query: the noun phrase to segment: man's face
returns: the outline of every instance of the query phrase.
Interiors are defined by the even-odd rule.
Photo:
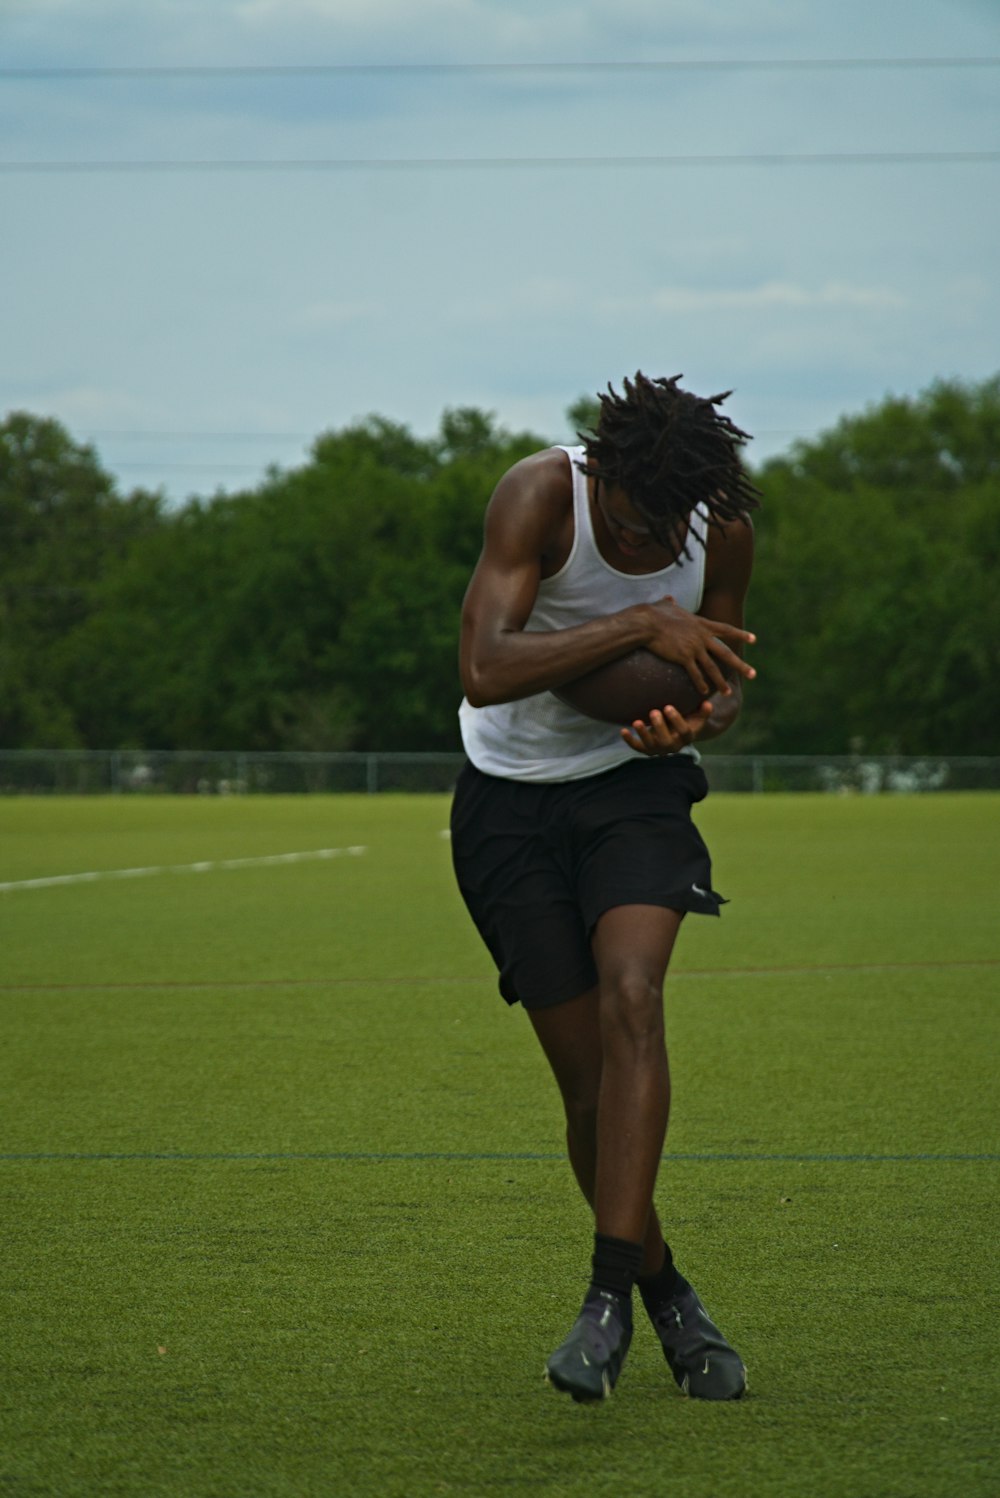
[[[596,488],[597,504],[611,540],[618,551],[626,558],[645,561],[656,566],[666,565],[673,557],[673,550],[658,539],[648,522],[621,489],[598,482]]]

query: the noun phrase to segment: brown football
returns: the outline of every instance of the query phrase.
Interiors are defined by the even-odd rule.
[[[648,720],[650,711],[671,705],[684,715],[694,713],[703,699],[684,669],[644,648],[638,649],[595,669],[554,690],[554,695],[582,714],[602,722],[625,725],[637,719]]]

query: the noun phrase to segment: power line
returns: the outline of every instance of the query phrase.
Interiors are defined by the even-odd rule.
[[[493,74],[498,75],[554,73],[640,73],[710,71],[902,70],[992,68],[1000,66],[1000,56],[958,57],[736,59],[623,60],[510,62],[474,62],[283,64],[253,65],[236,64],[204,65],[49,66],[0,69],[0,78],[20,81],[137,78],[188,78],[387,75]]]
[[[658,168],[756,166],[766,167],[887,165],[891,166],[985,164],[1000,162],[1000,150],[968,151],[766,153],[629,156],[625,155],[591,156],[371,158],[237,159],[134,159],[0,161],[1,174],[91,174],[104,172],[128,174],[201,173],[260,173],[275,174],[305,172],[502,170],[569,168]]]

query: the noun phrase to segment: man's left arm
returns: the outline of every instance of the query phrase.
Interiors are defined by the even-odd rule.
[[[744,628],[745,605],[752,571],[754,538],[752,523],[748,520],[733,523],[711,534],[706,562],[706,577],[700,614]],[[728,674],[730,689],[729,694],[715,693],[710,700],[712,707],[697,735],[700,740],[714,738],[728,730],[739,716],[743,703],[742,677],[734,671]]]
[[[705,582],[699,615],[743,629],[745,604],[753,566],[753,526],[748,518],[710,530],[707,542]],[[743,700],[742,677],[733,670],[728,676],[728,691],[712,694],[692,715],[684,716],[671,706],[652,713],[647,724],[636,723],[621,731],[625,741],[638,752],[653,755],[672,754],[699,740],[715,738],[729,729],[739,716]]]

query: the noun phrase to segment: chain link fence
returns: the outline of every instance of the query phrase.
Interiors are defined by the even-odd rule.
[[[464,761],[462,753],[350,753],[174,751],[78,751],[0,750],[0,794],[255,794],[449,792]],[[1000,789],[1000,757],[926,756],[834,756],[728,755],[709,753],[702,759],[713,791],[734,793],[817,792],[836,794],[914,793]]]

